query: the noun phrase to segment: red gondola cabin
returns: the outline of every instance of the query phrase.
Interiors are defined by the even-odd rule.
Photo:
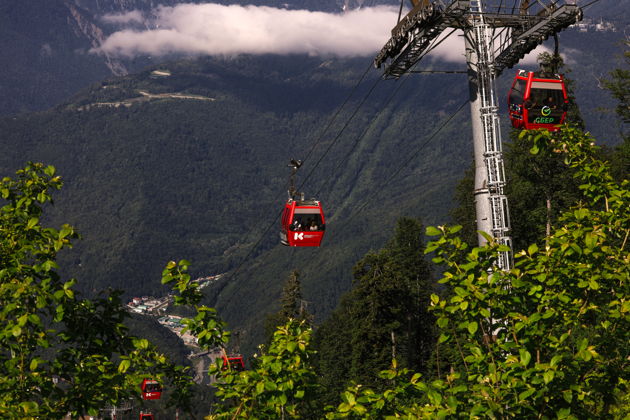
[[[232,370],[241,371],[245,370],[245,366],[244,364],[243,357],[241,356],[230,356],[228,357],[224,355],[222,358],[223,360],[222,370],[227,370],[229,366]]]
[[[325,222],[324,213],[320,202],[315,200],[299,200],[289,199],[286,204],[282,216],[280,237],[283,244],[288,246],[303,247],[319,247],[323,238],[325,229]]]
[[[509,117],[513,127],[521,129],[546,129],[550,131],[558,131],[565,120],[568,106],[568,99],[563,77],[557,74],[550,77],[544,77],[537,73],[523,70],[519,70],[512,85],[508,99]]]
[[[161,398],[162,388],[158,381],[151,379],[144,379],[141,385],[142,395],[143,400],[155,400]]]
[[[141,411],[140,415],[139,420],[154,420],[154,418],[153,414],[149,413],[142,413]]]

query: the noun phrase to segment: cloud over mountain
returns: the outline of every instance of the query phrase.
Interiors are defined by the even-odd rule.
[[[398,10],[390,7],[365,8],[341,14],[335,14],[302,10],[289,10],[266,7],[208,4],[183,4],[173,7],[158,7],[151,17],[145,17],[145,25],[151,29],[137,30],[138,12],[133,12],[122,15],[110,15],[103,18],[107,22],[121,24],[134,24],[134,28],[127,27],[109,36],[100,47],[101,51],[121,56],[132,56],[140,54],[161,55],[176,53],[187,54],[232,55],[244,53],[255,54],[280,54],[303,53],[312,55],[369,56],[380,49],[389,36],[389,32],[396,22]]]
[[[172,7],[160,6],[144,17],[139,11],[104,16],[102,20],[122,28],[105,39],[98,51],[121,57],[132,57],[138,55],[160,56],[174,54],[231,56],[241,54],[289,54],[330,55],[343,57],[375,55],[389,38],[391,29],[397,22],[398,8],[383,6],[356,9],[342,14],[282,9],[262,6],[223,5],[208,3],[204,4],[182,4]],[[453,62],[465,63],[463,38],[454,34],[430,53],[431,57]]]

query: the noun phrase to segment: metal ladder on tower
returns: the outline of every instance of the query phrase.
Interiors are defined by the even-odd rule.
[[[503,190],[506,183],[502,153],[501,136],[494,84],[495,73],[493,68],[494,58],[491,42],[490,30],[484,19],[481,1],[470,0],[470,11],[478,54],[478,62],[479,92],[481,104],[481,116],[485,148],[484,158],[487,174],[487,182],[491,211],[492,236],[501,244],[511,248],[512,243],[509,233],[510,227],[508,202]],[[497,265],[501,270],[509,270],[512,266],[512,257],[511,252],[500,252]]]

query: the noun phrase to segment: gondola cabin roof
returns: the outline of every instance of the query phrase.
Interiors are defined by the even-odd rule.
[[[223,362],[222,370],[226,370],[230,369],[238,371],[242,371],[246,369],[244,364],[243,357],[239,355],[239,356],[234,355],[232,356],[226,356],[222,356]]]
[[[524,70],[518,70],[508,96],[509,117],[513,127],[521,129],[546,129],[550,131],[557,131],[566,118],[566,113],[568,105],[568,99],[563,76],[559,74],[542,74]]]

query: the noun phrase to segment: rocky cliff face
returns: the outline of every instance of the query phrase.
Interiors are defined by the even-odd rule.
[[[102,28],[97,25],[94,18],[76,5],[75,3],[69,0],[64,3],[69,10],[68,23],[70,28],[78,38],[82,38],[93,48],[99,48],[106,35]],[[121,60],[116,59],[105,53],[101,56],[105,64],[113,75],[120,76],[128,73],[127,69]],[[121,4],[125,0],[120,0]]]
[[[195,3],[195,1],[167,0],[72,0],[77,6],[89,11],[96,15],[111,13],[119,13],[134,10],[149,10],[160,5],[172,6],[179,3]]]

